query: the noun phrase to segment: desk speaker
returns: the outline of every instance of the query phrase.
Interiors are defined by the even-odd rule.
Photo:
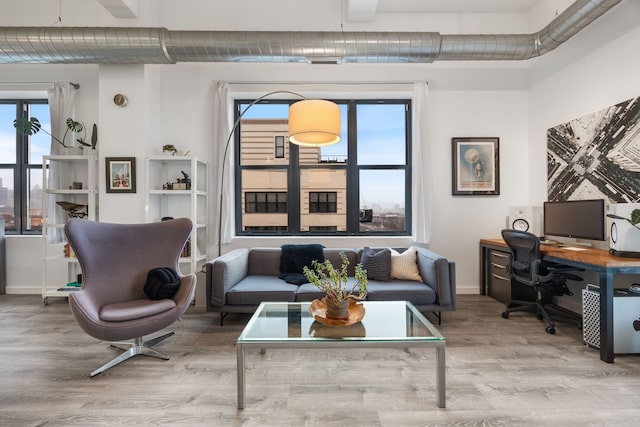
[[[537,236],[542,236],[542,207],[526,206],[522,207],[510,207],[507,228],[522,231],[526,231]]]
[[[631,219],[633,211],[640,209],[640,203],[613,203],[609,205],[608,212],[609,213],[626,219],[612,218],[608,218],[609,222],[609,240],[611,252],[619,256],[636,257],[640,257],[640,230],[633,226],[627,219]]]

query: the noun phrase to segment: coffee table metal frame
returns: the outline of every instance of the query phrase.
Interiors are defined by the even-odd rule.
[[[330,338],[323,338],[312,336],[306,336],[304,331],[299,338],[292,338],[288,336],[252,336],[257,323],[261,318],[268,317],[274,312],[278,313],[290,308],[299,308],[300,316],[310,317],[309,310],[310,303],[301,302],[285,303],[278,303],[262,302],[245,327],[237,341],[237,409],[244,409],[246,401],[245,350],[252,348],[258,348],[264,351],[269,348],[394,348],[407,349],[411,347],[430,347],[436,349],[436,379],[437,407],[446,408],[445,349],[446,343],[445,339],[426,317],[421,313],[409,302],[404,301],[382,302],[364,301],[365,309],[369,308],[362,323],[367,322],[367,315],[371,316],[375,315],[374,304],[402,304],[398,308],[394,308],[397,312],[413,318],[419,325],[428,331],[428,335],[415,336],[377,336]],[[314,322],[313,317],[307,321]]]

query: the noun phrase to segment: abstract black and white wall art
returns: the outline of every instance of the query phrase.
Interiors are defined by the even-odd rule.
[[[595,199],[604,199],[613,203],[636,202],[640,201],[640,97],[636,97],[599,111],[554,127],[547,130],[547,161],[548,201],[556,201]]]

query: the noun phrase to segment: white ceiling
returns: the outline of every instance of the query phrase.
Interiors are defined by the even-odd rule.
[[[382,12],[431,12],[438,13],[442,12],[449,13],[455,12],[470,13],[527,13],[540,0],[365,0],[377,2],[377,11]]]
[[[573,0],[341,0],[347,20],[365,22],[373,21],[378,13],[455,13],[466,14],[489,13],[513,13],[528,14],[537,6],[555,7],[564,10]],[[140,7],[144,0],[96,0],[116,18],[130,18],[137,17]],[[222,0],[210,0],[214,3]],[[252,0],[243,0],[249,4]]]
[[[573,0],[343,0],[345,13],[347,21],[362,22],[370,22],[374,20],[377,14],[386,13],[425,14],[490,14],[530,14],[538,8],[555,9],[555,13],[560,13],[571,4]]]

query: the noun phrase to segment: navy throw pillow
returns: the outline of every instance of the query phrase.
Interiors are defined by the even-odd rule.
[[[282,274],[294,273],[303,274],[304,265],[312,269],[312,261],[316,259],[319,263],[323,263],[325,259],[323,250],[324,246],[320,244],[292,244],[288,245],[282,245],[281,247],[280,270]]]

